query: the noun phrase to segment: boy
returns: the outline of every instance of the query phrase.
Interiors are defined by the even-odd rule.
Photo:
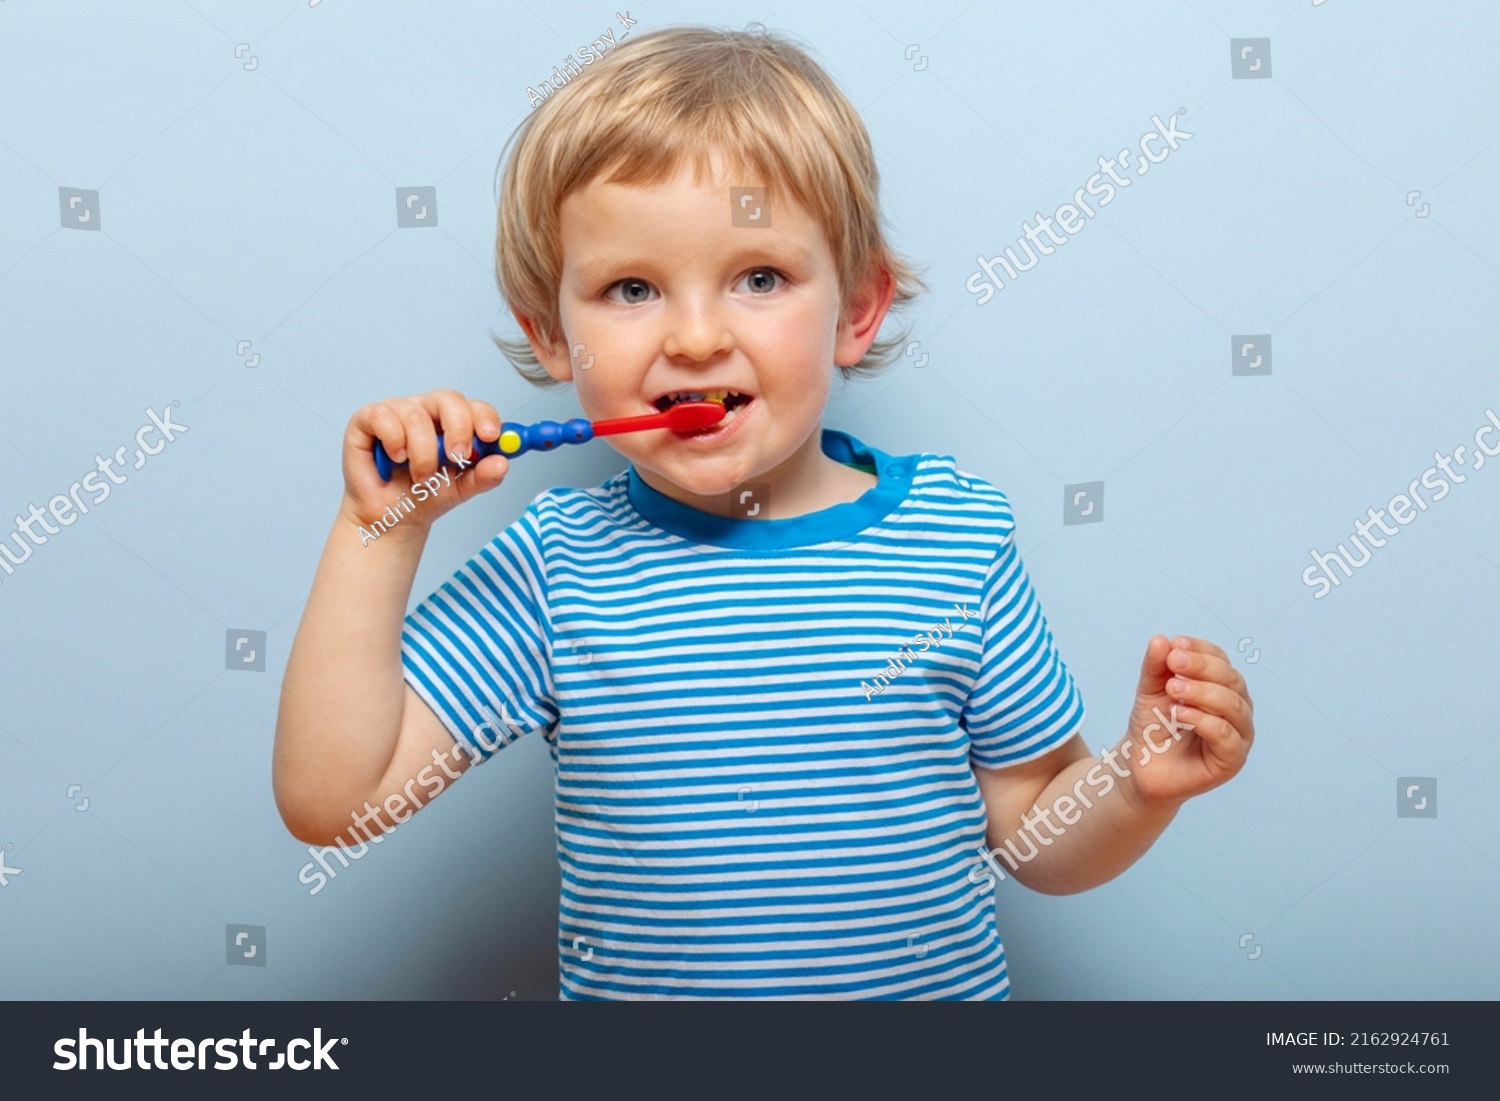
[[[527,118],[505,172],[497,243],[499,284],[528,341],[504,348],[534,382],[573,382],[588,419],[636,415],[706,396],[731,410],[719,426],[691,435],[660,431],[611,438],[632,467],[593,489],[548,491],[402,621],[428,527],[447,510],[503,481],[506,458],[471,460],[467,440],[496,440],[502,420],[490,405],[447,390],[377,403],[353,414],[342,450],[346,492],[289,660],[276,736],[276,798],[289,830],[308,843],[330,844],[345,822],[404,821],[470,764],[533,732],[547,739],[556,768],[562,998],[1008,998],[1010,986],[991,897],[998,855],[1025,885],[1053,894],[1083,890],[1116,876],[1146,849],[1187,798],[1224,782],[1241,768],[1253,733],[1244,682],[1219,647],[1195,638],[1150,639],[1125,740],[1099,760],[1082,745],[1083,701],[1058,653],[1012,539],[1013,519],[1004,494],[937,455],[893,457],[820,424],[833,372],[880,364],[900,342],[875,342],[883,318],[919,285],[881,235],[874,156],[856,112],[813,60],[776,36],[679,27],[644,35],[612,51]],[[424,480],[431,492],[392,524],[373,526],[405,490]],[[410,468],[382,484],[371,461],[375,440]],[[439,475],[438,431],[454,449]]]

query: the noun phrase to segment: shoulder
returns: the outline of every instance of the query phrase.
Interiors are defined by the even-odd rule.
[[[907,464],[912,473],[911,491],[908,498],[908,507],[925,511],[953,525],[973,528],[997,540],[1009,539],[1016,526],[1015,515],[1008,495],[992,482],[961,467],[954,456],[938,453],[920,453],[895,460]]]
[[[538,534],[558,534],[598,525],[602,521],[621,521],[628,506],[628,471],[622,471],[593,488],[555,487],[541,492],[533,499],[517,522],[525,525]]]

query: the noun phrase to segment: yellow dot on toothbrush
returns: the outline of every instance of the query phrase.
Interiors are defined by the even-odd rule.
[[[508,455],[518,452],[522,445],[521,435],[513,430],[508,430],[502,433],[498,441],[502,452]]]

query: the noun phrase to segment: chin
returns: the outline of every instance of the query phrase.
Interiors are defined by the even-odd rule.
[[[712,468],[711,460],[698,459],[681,465],[672,471],[658,471],[659,476],[682,491],[704,498],[720,496],[728,493],[748,479],[748,475],[742,478],[728,477],[720,470]]]

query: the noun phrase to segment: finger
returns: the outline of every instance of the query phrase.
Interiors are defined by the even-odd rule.
[[[347,435],[348,442],[360,450],[373,454],[375,441],[379,441],[393,461],[400,462],[405,460],[406,436],[405,427],[395,406],[396,399],[368,405],[357,411],[351,419]]]
[[[495,442],[499,437],[502,421],[494,407],[488,403],[480,400],[470,399],[469,404],[471,416],[474,426],[474,434],[486,442]]]
[[[454,454],[466,459],[473,453],[473,419],[469,404],[462,394],[452,389],[440,389],[426,395],[434,412],[434,416],[444,437],[444,446],[449,455],[439,457],[439,463],[453,460]]]
[[[453,479],[461,501],[465,501],[478,494],[493,489],[501,483],[508,472],[508,459],[502,455],[495,454],[483,458],[476,464]]]
[[[1223,716],[1188,706],[1177,706],[1176,717],[1178,722],[1192,727],[1192,733],[1201,739],[1214,759],[1220,762],[1227,771],[1233,772],[1242,767],[1248,756],[1251,741],[1240,728]]]
[[[1169,667],[1174,674],[1222,684],[1244,695],[1245,682],[1242,674],[1228,660],[1209,653],[1179,649],[1174,646],[1168,655],[1167,660]]]
[[[1163,635],[1154,635],[1148,642],[1146,653],[1142,661],[1137,690],[1138,694],[1150,696],[1162,694],[1166,683],[1172,672],[1167,663],[1167,656],[1171,649],[1171,644]]]
[[[1254,742],[1254,707],[1244,675],[1234,667],[1223,649],[1205,640],[1182,636],[1178,641],[1190,643],[1193,649],[1179,649],[1174,643],[1174,650],[1167,660],[1179,679],[1209,681],[1222,684],[1239,698],[1218,709],[1223,714],[1232,716],[1248,742]]]
[[[1190,636],[1178,636],[1172,640],[1172,645],[1179,649],[1216,656],[1228,662],[1228,655],[1222,648],[1207,640]]]
[[[408,474],[415,480],[426,478],[436,471],[438,464],[437,429],[434,422],[437,412],[437,405],[430,395],[420,395],[393,403],[399,415],[406,438],[405,459],[408,465]]]
[[[1248,700],[1237,692],[1221,684],[1177,676],[1168,681],[1166,688],[1167,694],[1179,703],[1224,717],[1238,728],[1244,729],[1250,727],[1252,718]]]
[[[1168,656],[1169,664],[1180,679],[1193,679],[1217,682],[1231,689],[1240,699],[1229,707],[1235,709],[1231,713],[1241,718],[1241,726],[1248,729],[1251,725],[1250,717],[1253,713],[1253,706],[1243,674],[1235,668],[1224,649],[1207,640],[1189,636],[1178,636],[1173,642],[1174,654]]]

